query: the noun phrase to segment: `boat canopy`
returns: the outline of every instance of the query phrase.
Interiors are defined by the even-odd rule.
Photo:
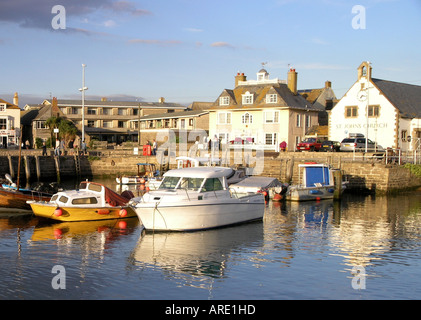
[[[169,171],[164,174],[164,177],[180,177],[201,178],[217,178],[230,176],[235,171],[231,168],[223,167],[191,167],[187,168],[174,169]]]
[[[330,180],[329,167],[325,165],[319,165],[317,166],[313,165],[311,166],[306,166],[305,169],[305,186],[308,187],[313,187],[317,185],[317,184],[326,185],[330,185]]]

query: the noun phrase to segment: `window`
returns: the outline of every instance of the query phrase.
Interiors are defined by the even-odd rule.
[[[264,114],[264,122],[267,123],[279,123],[279,111],[265,111]]]
[[[301,116],[302,115],[298,114],[296,116],[296,127],[301,127]]]
[[[88,108],[87,113],[89,115],[96,115],[96,109],[92,108]]]
[[[126,122],[124,121],[118,121],[118,128],[126,128]]]
[[[407,130],[402,130],[401,133],[401,138],[403,142],[406,142],[407,140]]]
[[[179,188],[184,189],[196,191],[199,189],[204,179],[202,178],[182,178]]]
[[[173,189],[177,186],[178,182],[180,179],[180,177],[175,177],[167,176],[169,177],[164,177],[164,178],[158,189]]]
[[[90,127],[95,127],[95,121],[93,120],[88,120],[88,122],[87,126]]]
[[[219,112],[217,115],[217,123],[220,124],[231,124],[231,113],[227,112]]]
[[[43,121],[36,121],[36,129],[43,129],[47,128],[46,125],[46,121],[42,120]]]
[[[98,203],[97,198],[93,197],[90,197],[86,198],[77,198],[72,200],[72,204],[96,204]]]
[[[0,112],[6,112],[6,104],[0,104]]]
[[[311,125],[311,117],[309,115],[305,115],[306,123],[305,122],[305,127],[309,128]]]
[[[220,97],[219,104],[222,105],[228,105],[230,104],[230,100],[229,96],[223,96],[225,97]]]
[[[374,105],[376,106],[369,106],[368,111],[368,116],[371,117],[379,117],[379,113],[380,107],[379,105]]]
[[[266,103],[277,103],[277,95],[275,94],[267,94],[266,97]]]
[[[120,108],[118,108],[118,115],[126,115],[127,114],[126,109]]]
[[[107,108],[103,108],[102,110],[102,114],[105,115],[109,115],[110,114],[110,110]]]
[[[252,115],[247,112],[247,114],[246,112],[243,116],[242,114],[242,123],[245,124],[249,124],[253,122]]]
[[[110,128],[114,127],[112,126],[112,122],[113,121],[105,120],[103,122],[103,127],[106,128]]]
[[[79,113],[78,110],[79,112],[79,108],[75,107],[73,107],[72,106],[71,111],[70,113],[75,115]]]
[[[353,117],[357,117],[358,115],[358,107],[356,106],[348,106],[350,107],[345,107],[345,117],[348,118]]]
[[[243,95],[242,96],[242,103],[245,104],[253,104],[253,94],[251,94],[248,92],[247,92]]]
[[[5,119],[0,119],[0,129],[2,130],[6,130],[7,128],[7,120]]]
[[[276,141],[277,139],[277,134],[275,133],[266,133],[265,136],[265,144],[268,145],[274,145],[278,142]]]
[[[203,192],[210,191],[214,191],[223,190],[223,186],[221,182],[218,178],[210,178],[205,181],[205,182],[202,189]]]

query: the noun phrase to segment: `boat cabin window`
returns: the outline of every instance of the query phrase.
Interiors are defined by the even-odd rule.
[[[54,194],[50,200],[51,201],[55,201],[58,197],[58,196],[56,193],[55,196]]]
[[[158,189],[175,189],[176,185],[177,187],[178,182],[180,179],[180,177],[172,177],[166,176],[168,177],[164,177],[164,178],[160,185]]]
[[[203,178],[182,178],[179,188],[184,189],[196,191],[200,188],[204,180]]]
[[[88,185],[88,190],[99,192],[101,192],[102,187],[100,186],[102,185],[92,184],[92,183]]]
[[[89,197],[87,198],[80,198],[74,199],[72,200],[72,204],[96,204],[98,203],[97,198],[93,197]]]
[[[67,203],[68,199],[69,198],[65,196],[61,196],[59,199],[59,201],[63,203]]]
[[[215,191],[222,190],[224,189],[222,184],[220,180],[217,178],[210,178],[205,181],[205,182],[202,189],[203,192],[210,191]]]

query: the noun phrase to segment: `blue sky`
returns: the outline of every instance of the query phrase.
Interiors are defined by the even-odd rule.
[[[82,98],[78,90],[82,85],[82,63],[86,63],[86,99],[98,99],[103,96],[116,100],[129,100],[158,101],[159,97],[165,97],[166,101],[188,104],[194,101],[215,101],[224,88],[234,88],[234,76],[239,71],[245,73],[249,79],[255,79],[263,61],[272,78],[286,79],[289,65],[298,71],[298,89],[322,88],[326,80],[330,80],[338,99],[356,82],[358,67],[362,61],[369,60],[373,67],[373,77],[395,81],[421,85],[421,0],[241,0],[132,0],[1,0],[0,5],[0,54],[1,60],[0,97],[11,102],[14,92],[19,92],[21,108],[26,103],[39,103],[51,95],[59,98]],[[53,29],[52,20],[57,14],[51,12],[54,5],[62,5],[66,11],[66,29]],[[354,29],[352,23],[358,14],[351,11],[357,4],[365,9],[365,29]]]

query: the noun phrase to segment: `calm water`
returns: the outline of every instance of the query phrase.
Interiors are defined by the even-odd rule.
[[[326,201],[299,204],[293,203],[279,204],[268,202],[264,221],[221,229],[188,233],[173,233],[145,234],[136,218],[121,221],[99,222],[46,223],[30,216],[0,217],[0,299],[242,299],[421,299],[421,193],[414,192],[394,197],[371,197],[345,196],[341,203]],[[65,276],[65,289],[54,289],[52,283],[57,284],[57,276]],[[53,271],[53,266],[62,266],[58,273]]]

